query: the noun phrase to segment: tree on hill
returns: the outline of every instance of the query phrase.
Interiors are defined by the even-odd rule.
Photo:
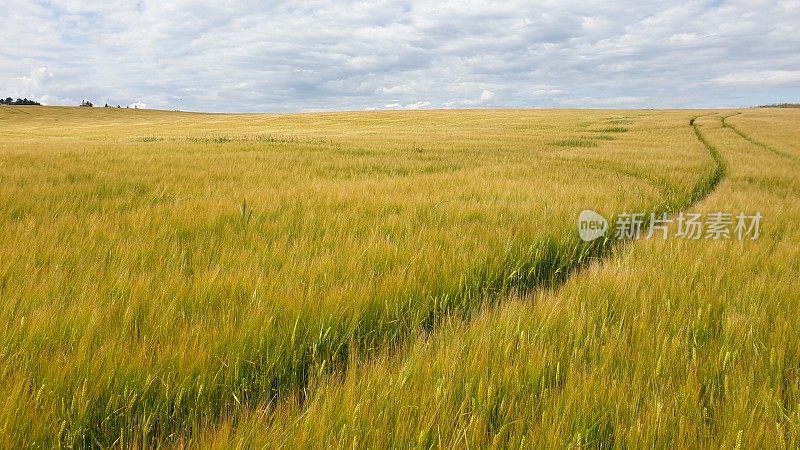
[[[0,105],[41,105],[40,103],[33,100],[30,100],[26,98],[13,100],[10,96],[4,99],[0,98]]]

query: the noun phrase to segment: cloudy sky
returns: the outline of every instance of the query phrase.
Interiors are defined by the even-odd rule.
[[[1,0],[0,11],[0,96],[29,97],[47,104],[75,104],[86,98],[97,104],[141,105],[151,108],[209,111],[290,111],[424,108],[530,107],[722,107],[800,101],[800,0],[770,1],[520,1],[373,1],[149,0]]]

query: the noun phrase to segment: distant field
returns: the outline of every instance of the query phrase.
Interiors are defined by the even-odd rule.
[[[800,280],[799,217],[800,112],[786,109],[726,111],[448,111],[271,115],[219,115],[94,108],[0,107],[0,393],[0,446],[83,447],[132,446],[305,447],[630,446],[797,446],[800,441]],[[765,216],[762,236],[758,241],[652,240],[623,243],[602,239],[587,243],[577,237],[576,216],[588,208],[612,220],[622,212],[759,211]]]

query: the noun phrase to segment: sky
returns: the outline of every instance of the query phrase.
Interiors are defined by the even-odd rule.
[[[387,1],[131,0],[1,0],[0,5],[0,96],[31,98],[50,105],[76,105],[85,98],[98,105],[227,112],[286,112],[388,109],[497,108],[647,108],[736,107],[785,102],[800,103],[800,0],[768,1],[500,1]]]

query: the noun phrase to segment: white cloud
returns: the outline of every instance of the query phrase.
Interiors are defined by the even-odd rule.
[[[549,96],[556,95],[564,93],[564,90],[558,89],[537,88],[539,89],[537,89],[532,90],[533,94],[538,95],[547,95]]]
[[[427,107],[431,105],[431,102],[425,101],[419,101],[411,103],[404,105],[405,110],[406,109],[421,109]]]
[[[496,96],[495,92],[485,89],[483,89],[480,93],[476,99],[462,99],[454,101],[446,102],[442,106],[449,107],[465,107],[486,106],[492,104],[494,101]]]
[[[495,98],[495,93],[491,91],[487,90],[484,89],[481,93],[479,97],[478,102],[481,104],[487,104],[493,102]]]
[[[74,101],[68,99],[64,99],[53,95],[45,94],[37,99],[41,104],[51,106],[75,106],[77,103]]]
[[[726,86],[769,86],[800,83],[800,70],[768,70],[764,71],[758,71],[730,74],[718,77],[712,80],[714,84]]]
[[[643,107],[648,103],[648,99],[643,97],[624,96],[620,97],[613,97],[595,98],[591,97],[571,98],[564,98],[556,100],[563,105],[577,108],[584,107],[607,107],[630,108]]]
[[[46,91],[48,82],[53,76],[45,66],[31,70],[28,74],[14,77],[3,83],[0,79],[0,97],[12,96],[16,98],[27,98],[37,100],[42,98],[41,92]]]
[[[387,103],[383,106],[387,109],[407,109],[411,110],[416,109],[422,109],[427,107],[431,105],[431,102],[427,101],[417,101],[409,103],[401,103],[395,100]]]
[[[218,2],[211,0],[139,1],[41,0],[3,0],[0,4],[0,96],[23,96],[74,105],[85,97],[99,104],[145,104],[152,108],[224,111],[285,111],[381,108],[581,106],[608,104],[671,107],[766,103],[800,100],[800,8],[796,0],[755,3],[749,0],[644,2],[555,0],[487,2],[475,0],[391,0],[367,1],[321,0],[314,2]]]

